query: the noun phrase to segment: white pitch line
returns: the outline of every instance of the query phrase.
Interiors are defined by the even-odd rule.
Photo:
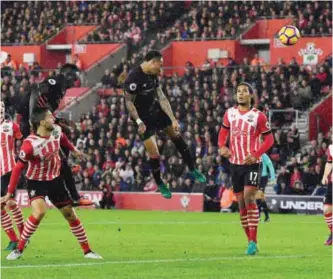
[[[219,261],[223,261],[246,260],[258,260],[281,259],[291,259],[308,258],[312,258],[314,255],[286,255],[282,256],[276,255],[278,256],[257,256],[227,257],[198,258],[186,259],[187,258],[171,259],[157,259],[139,260],[117,261],[105,261],[87,262],[63,264],[56,264],[34,265],[25,265],[5,266],[1,266],[1,269],[14,269],[37,268],[47,268],[68,267],[74,267],[78,266],[82,267],[86,266],[103,265],[131,264],[148,264],[161,263],[184,262],[196,262]]]

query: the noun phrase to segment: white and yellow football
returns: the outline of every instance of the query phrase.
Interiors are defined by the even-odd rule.
[[[297,27],[291,25],[287,25],[283,27],[282,27],[278,34],[279,39],[282,44],[287,45],[292,45],[296,44],[300,37],[300,33]]]

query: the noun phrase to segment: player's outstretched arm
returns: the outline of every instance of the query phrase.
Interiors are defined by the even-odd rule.
[[[170,104],[167,98],[163,92],[160,86],[159,88],[158,86],[157,91],[157,96],[158,94],[160,104],[163,111],[168,115],[172,122],[176,121],[176,119],[173,112]]]

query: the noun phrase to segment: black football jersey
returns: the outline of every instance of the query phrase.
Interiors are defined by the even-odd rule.
[[[157,75],[149,75],[143,72],[142,67],[138,66],[131,71],[125,81],[124,86],[124,90],[128,93],[136,96],[134,103],[140,118],[143,118],[148,115],[152,113],[155,109],[159,108],[159,103],[157,93],[157,89],[159,86],[159,81]]]

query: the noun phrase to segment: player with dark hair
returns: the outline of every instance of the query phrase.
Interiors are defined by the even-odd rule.
[[[327,191],[325,196],[324,205],[324,216],[330,232],[330,234],[328,238],[325,243],[325,245],[331,246],[332,244],[332,165],[333,149],[333,145],[331,144],[328,149],[327,152],[327,161],[325,165],[325,168],[322,180],[322,184],[324,185],[328,185]]]
[[[49,78],[44,82],[40,84],[34,84],[28,94],[22,99],[17,112],[22,118],[20,124],[24,139],[31,133],[31,126],[29,120],[33,112],[37,108],[49,108],[52,113],[56,111],[61,101],[65,94],[67,89],[72,87],[78,78],[78,69],[75,65],[69,64],[65,64],[60,70],[60,74],[53,78]],[[67,159],[69,154],[69,150],[62,146],[61,151],[62,164],[61,171],[61,175],[65,181],[66,187],[70,193],[74,206],[88,206],[93,205],[93,202],[80,196],[76,188],[71,168],[68,164]],[[64,119],[56,118],[56,123],[61,126],[66,135],[69,136],[71,129],[71,123],[70,123]]]
[[[180,126],[174,115],[169,102],[162,90],[159,84],[158,76],[160,72],[163,62],[162,54],[158,51],[153,50],[148,52],[142,64],[132,70],[125,81],[124,87],[126,106],[132,119],[138,124],[138,132],[150,157],[150,165],[153,176],[163,197],[167,198],[171,198],[171,193],[161,177],[160,170],[160,156],[156,141],[155,132],[163,130],[165,134],[169,136],[175,145],[178,151],[189,168],[191,175],[198,181],[202,183],[206,183],[206,177],[196,169],[189,148],[180,134]]]
[[[19,159],[12,172],[8,188],[7,194],[1,198],[1,203],[7,202],[15,190],[17,183],[22,172],[28,164],[28,168],[26,173],[27,183],[27,188],[33,213],[27,219],[16,250],[12,251],[7,257],[8,260],[15,260],[21,257],[26,244],[39,225],[46,213],[47,207],[45,197],[48,196],[49,200],[58,208],[68,222],[72,232],[80,244],[84,253],[84,258],[97,259],[101,259],[102,257],[92,252],[84,229],[72,206],[72,202],[64,185],[64,182],[60,175],[61,162],[59,153],[60,147],[64,147],[71,151],[74,156],[84,160],[84,155],[71,144],[66,136],[62,131],[60,126],[54,124],[55,120],[51,112],[46,109],[37,109],[31,117],[31,123],[37,134],[30,134],[23,142],[19,155]]]
[[[16,123],[5,119],[5,105],[1,100],[0,105],[0,134],[1,138],[0,157],[0,165],[1,187],[1,196],[7,195],[7,188],[15,163],[14,148],[15,150],[15,140],[21,139],[22,137],[19,127]],[[22,212],[20,208],[17,204],[15,198],[15,192],[6,203],[1,203],[1,224],[3,229],[9,238],[10,242],[5,250],[13,250],[17,247],[18,240],[17,236],[13,228],[12,220],[6,210],[6,205],[12,213],[13,218],[15,222],[19,232],[21,234],[23,230],[23,225],[24,221]]]
[[[247,255],[255,255],[257,251],[257,229],[259,221],[259,214],[255,198],[258,186],[258,181],[260,172],[259,165],[261,156],[274,145],[274,140],[267,118],[264,113],[252,107],[253,99],[253,90],[250,84],[243,82],[238,84],[236,94],[237,102],[237,106],[228,109],[224,116],[223,123],[219,135],[219,140],[220,154],[224,157],[229,158],[231,176],[235,194],[236,194],[240,211],[241,223],[248,239],[248,244]],[[229,148],[225,145],[230,134]],[[262,135],[263,142],[259,143]]]

